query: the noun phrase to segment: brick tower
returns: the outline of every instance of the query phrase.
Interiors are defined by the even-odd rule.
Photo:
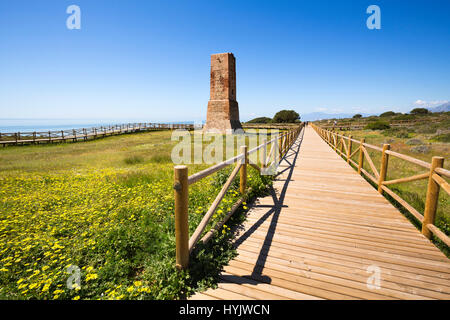
[[[239,111],[238,104],[236,100],[236,81],[235,58],[232,53],[211,54],[210,98],[207,110],[207,121],[202,131],[217,131],[221,133],[233,133],[234,130],[242,128],[239,118]]]

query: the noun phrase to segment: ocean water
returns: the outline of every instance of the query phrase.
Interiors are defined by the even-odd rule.
[[[112,125],[117,125],[131,123],[163,123],[167,124],[171,123],[184,124],[190,124],[195,123],[192,121],[166,122],[148,120],[146,121],[142,120],[138,121],[110,120],[106,121],[92,120],[71,120],[63,119],[65,120],[52,119],[46,120],[38,119],[40,120],[28,119],[0,119],[0,132],[3,133],[28,132],[38,132],[55,131],[75,129],[88,128]]]

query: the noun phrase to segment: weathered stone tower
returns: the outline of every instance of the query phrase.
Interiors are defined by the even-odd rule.
[[[236,79],[235,58],[232,53],[211,54],[210,98],[207,110],[207,121],[202,131],[214,131],[222,133],[231,133],[237,129],[243,129],[239,120],[239,111],[238,104],[236,100]]]

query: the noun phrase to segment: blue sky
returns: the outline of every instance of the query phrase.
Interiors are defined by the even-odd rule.
[[[101,0],[0,1],[0,118],[103,119],[153,121],[197,121],[205,119],[209,92],[210,53],[233,52],[237,61],[237,96],[242,120],[260,116],[271,116],[282,108],[295,109],[301,114],[317,111],[354,113],[358,112],[377,113],[388,110],[409,111],[414,104],[423,105],[450,100],[450,1],[230,1],[173,1]],[[66,29],[66,7],[76,3],[81,9],[81,30]],[[366,26],[366,8],[373,3],[381,8],[381,30],[369,30]]]

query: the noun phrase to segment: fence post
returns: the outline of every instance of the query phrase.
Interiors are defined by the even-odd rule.
[[[286,154],[290,148],[291,144],[291,133],[289,130],[287,136],[288,140],[286,141],[288,141],[286,149]]]
[[[422,225],[422,234],[429,239],[431,239],[432,234],[426,225],[430,224],[434,224],[438,201],[440,186],[432,177],[436,168],[443,168],[444,158],[436,156],[431,159],[432,161],[430,171],[426,196],[426,200],[424,213],[424,217]]]
[[[364,147],[363,144],[365,142],[365,138],[362,138],[360,142],[360,150],[359,155],[358,170],[358,174],[361,174],[361,168],[363,167],[364,157],[363,149],[362,148]]]
[[[337,152],[337,143],[338,139],[337,138],[337,134],[338,133],[334,132],[335,129],[333,129],[333,146],[335,152]]]
[[[350,163],[350,157],[352,149],[352,135],[349,135],[348,149],[347,152],[347,163]]]
[[[278,149],[279,155],[280,161],[282,157],[282,143],[283,139],[282,135],[280,135],[279,140]]]
[[[289,135],[287,132],[285,135],[284,144],[284,148],[283,153],[285,156],[289,147]]]
[[[288,137],[286,132],[284,136],[283,149],[283,155],[287,154],[286,153],[288,141]]]
[[[390,155],[386,154],[386,150],[390,150],[390,145],[388,144],[383,144],[381,161],[380,174],[380,176],[378,182],[378,191],[381,195],[382,193],[382,183],[385,181],[386,177],[388,164],[389,156]]]
[[[293,139],[292,132],[293,131],[290,131],[289,136],[289,149],[291,147]]]
[[[345,135],[343,132],[341,139],[340,146],[339,150],[341,155],[343,155],[343,149],[345,141],[344,137]]]
[[[243,154],[244,154],[244,158],[242,162],[242,166],[240,170],[240,191],[242,195],[244,195],[246,190],[247,180],[247,169],[248,159],[247,146],[241,146],[240,150],[242,155]]]
[[[288,132],[286,134],[286,140],[285,151],[285,155],[289,149],[290,145],[290,133],[288,128]]]
[[[177,269],[182,270],[187,269],[189,262],[189,239],[188,216],[188,168],[184,165],[174,166],[174,183],[175,207],[175,225],[176,247],[176,265]]]
[[[263,139],[263,146],[261,152],[261,169],[265,169],[266,165],[267,149],[267,140],[265,139]]]

